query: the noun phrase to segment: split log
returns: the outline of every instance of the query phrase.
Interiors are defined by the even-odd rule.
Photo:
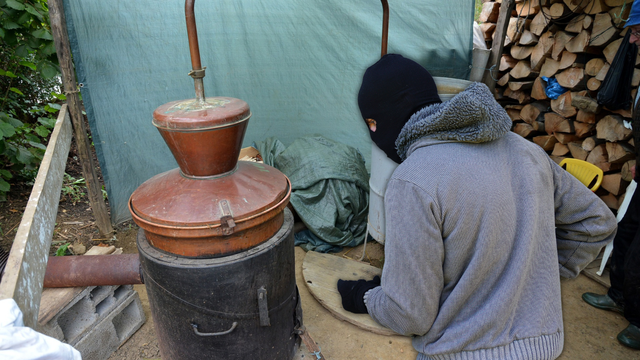
[[[517,18],[514,17],[510,18],[506,33],[509,38],[511,42],[516,43],[518,42],[521,36],[525,29],[525,28],[529,28],[529,24],[533,20],[524,18]]]
[[[586,87],[586,79],[584,76],[584,70],[580,68],[570,68],[563,71],[556,75],[556,78],[558,82],[562,87],[573,90],[580,90]]]
[[[583,54],[579,54],[573,53],[565,49],[562,54],[560,60],[560,64],[559,69],[563,70],[574,67],[584,68],[585,57]]]
[[[540,11],[540,5],[538,0],[525,0],[519,3],[516,3],[515,11],[519,16],[524,17],[535,15]]]
[[[608,13],[604,13],[596,14],[591,35],[591,39],[589,43],[590,46],[603,46],[607,44],[613,40],[617,35],[618,31],[613,25],[611,17]]]
[[[570,133],[575,131],[573,125],[573,121],[566,118],[553,112],[548,112],[544,114],[545,130],[547,134],[551,135],[556,132]]]
[[[531,125],[526,123],[516,123],[514,127],[513,132],[525,138],[529,137],[531,134],[535,132],[535,131]]]
[[[532,86],[531,93],[531,97],[537,100],[547,100],[548,98],[545,91],[546,83],[541,77],[539,77],[534,80],[533,88]]]
[[[596,126],[597,137],[612,142],[625,140],[629,139],[632,135],[632,130],[628,129],[624,126],[622,117],[618,115],[607,115],[599,121]]]
[[[591,36],[588,30],[583,30],[576,35],[569,41],[565,45],[565,49],[573,53],[581,53],[585,52],[587,47],[589,44]]]
[[[612,163],[625,163],[630,160],[635,159],[635,155],[634,150],[631,146],[624,142],[607,142],[606,145],[608,157],[608,161]]]
[[[509,97],[509,98],[517,100],[519,104],[525,104],[530,102],[530,96],[527,92],[520,90],[514,91],[507,87],[504,91],[503,95]]]
[[[589,0],[588,2],[584,2],[585,4],[584,9],[586,14],[592,15],[609,11],[610,10],[610,6],[608,6],[605,2],[605,0]],[[579,2],[583,2],[580,0],[571,0],[569,1]]]
[[[549,11],[549,15],[553,20],[561,18],[569,14],[570,12],[569,8],[567,8],[564,4],[560,3],[555,3],[550,6]]]
[[[633,180],[632,172],[632,168],[636,166],[636,160],[634,159],[635,160],[630,160],[626,162],[623,166],[621,170],[621,174],[624,181],[629,181]]]
[[[560,66],[560,61],[555,60],[551,58],[547,58],[544,62],[540,70],[540,76],[542,76],[550,78],[556,75],[559,70]]]
[[[531,69],[530,62],[526,60],[520,60],[516,65],[510,72],[510,74],[513,78],[520,79],[526,79],[538,77],[539,73]]]
[[[536,121],[544,121],[544,113],[549,112],[549,106],[548,102],[537,101],[526,105],[523,107],[520,113],[520,118],[528,124],[532,124]]]
[[[584,160],[586,159],[589,153],[588,151],[584,150],[581,146],[580,142],[568,142],[567,146],[573,158]]]
[[[537,44],[535,45],[530,57],[531,66],[534,70],[539,71],[541,67],[544,60],[550,56],[552,52],[554,43],[555,42],[553,33],[549,31],[543,34],[539,39]]]
[[[606,62],[605,63],[602,67],[598,73],[595,77],[595,79],[602,82],[605,79],[606,75],[607,74],[610,67],[610,64]]]
[[[618,198],[614,195],[610,193],[608,193],[604,195],[599,195],[599,198],[611,209],[618,210],[619,208],[619,203]]]
[[[589,29],[593,21],[593,19],[588,15],[581,15],[572,18],[567,24],[564,30],[568,32],[577,33],[581,32],[583,30]]]
[[[576,94],[572,96],[572,101],[571,105],[578,109],[593,113],[600,113],[601,107],[598,103],[596,99],[588,97],[582,96]]]
[[[541,147],[546,151],[552,151],[554,146],[558,141],[554,136],[550,135],[544,135],[542,136],[537,136],[532,138],[533,142]]]
[[[625,24],[625,22],[629,15],[631,6],[629,6],[630,2],[629,0],[621,0],[626,2],[623,8],[622,4],[619,6],[613,7],[609,11],[610,17],[611,15],[613,25],[620,30]]]
[[[524,46],[512,45],[511,50],[510,48],[510,53],[513,58],[519,60],[523,60],[529,57],[531,54],[534,48],[534,46]]]
[[[478,19],[480,23],[496,23],[498,19],[500,6],[501,4],[497,2],[485,2],[482,7],[482,9]]]
[[[640,83],[640,69],[634,69],[634,72],[632,77],[631,86],[635,88],[637,88]]]
[[[595,113],[587,112],[583,110],[579,109],[576,115],[576,120],[583,123],[594,124],[597,122],[598,118]]]
[[[492,41],[492,37],[494,32],[495,32],[496,24],[494,23],[485,22],[480,24],[479,25],[483,33],[485,42],[486,41]]]
[[[619,47],[622,42],[623,38],[620,38],[614,41],[613,41],[603,49],[603,54],[605,57],[608,63],[610,64],[612,63],[615,56]]]
[[[519,41],[519,44],[523,46],[532,46],[536,44],[539,40],[539,36],[534,34],[530,31],[525,29]]]
[[[583,140],[581,145],[584,150],[588,152],[592,151],[595,147],[606,142],[605,141],[604,139],[599,139],[595,136],[591,136]]]
[[[509,72],[507,72],[501,77],[500,78],[496,83],[500,86],[506,86],[508,83],[510,79],[510,75]]]
[[[616,196],[621,194],[628,184],[629,183],[622,179],[622,175],[619,173],[615,173],[613,174],[606,174],[603,176],[603,180],[601,184],[601,187]]]
[[[632,114],[631,107],[626,108],[628,109],[609,110],[611,109],[604,108],[613,113],[621,116],[625,118],[631,118]],[[632,99],[635,99],[634,91],[632,91]]]
[[[513,122],[514,121],[518,121],[522,120],[520,114],[521,110],[523,107],[523,105],[508,105],[504,107],[507,113]]]
[[[566,32],[562,31],[558,31],[555,35],[554,39],[554,43],[551,56],[554,60],[559,60],[560,56],[565,49],[566,44],[573,39],[574,36]]]
[[[577,114],[577,109],[571,105],[572,94],[571,91],[567,91],[556,99],[553,99],[550,101],[551,109],[558,114],[566,118],[572,117]]]
[[[594,147],[590,152],[589,154],[585,160],[597,166],[600,166],[597,164],[607,163],[608,159],[606,151],[606,146],[604,143]]]
[[[593,124],[583,123],[578,121],[574,121],[573,123],[575,130],[575,135],[579,138],[581,139],[586,137],[592,134],[595,129],[595,124]]]
[[[547,18],[546,14],[549,14],[549,8],[541,8],[541,11],[535,16],[530,24],[529,29],[532,33],[538,36],[542,35],[547,29],[549,25],[549,22]]]
[[[529,81],[517,82],[512,81],[508,83],[509,88],[514,91],[521,90],[527,90],[531,89],[533,85],[533,81]]]
[[[576,14],[581,14],[584,12],[584,8],[588,3],[588,1],[580,0],[563,0],[563,2],[567,7],[570,11]]]
[[[556,156],[564,156],[570,153],[568,146],[564,144],[558,143],[556,143],[552,151],[551,155]]]
[[[589,75],[590,76],[596,76],[605,64],[605,59],[601,58],[593,58],[586,63],[585,68],[585,74]]]
[[[506,71],[512,69],[518,62],[518,60],[514,59],[514,58],[507,54],[503,54],[500,61],[499,71]]]
[[[545,132],[545,129],[544,122],[540,121],[535,121],[531,124],[534,130],[540,132]]]
[[[601,85],[601,81],[598,80],[594,77],[587,79],[587,89],[591,90],[592,91],[598,91]]]
[[[579,137],[574,134],[570,133],[565,133],[555,132],[554,135],[559,142],[563,144],[567,144],[571,142],[574,142],[579,141]]]

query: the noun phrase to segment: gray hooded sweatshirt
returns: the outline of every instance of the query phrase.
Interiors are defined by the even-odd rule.
[[[561,306],[560,277],[574,278],[615,235],[617,223],[610,209],[584,185],[560,167],[538,146],[509,131],[512,122],[484,84],[475,83],[446,103],[429,106],[416,113],[404,127],[396,143],[401,157],[406,159],[395,171],[388,184],[385,196],[386,231],[385,258],[381,286],[370,290],[366,296],[367,311],[379,323],[401,334],[411,336],[419,359],[513,359],[522,360],[555,359],[563,349],[563,324]]]

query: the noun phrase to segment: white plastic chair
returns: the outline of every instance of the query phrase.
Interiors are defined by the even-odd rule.
[[[619,223],[624,216],[627,210],[632,197],[635,190],[637,186],[637,184],[633,179],[626,190],[623,201],[618,211],[616,219]],[[602,276],[603,271],[613,249],[613,241],[611,241],[605,248],[602,260],[600,266],[599,271],[595,272],[598,276]]]

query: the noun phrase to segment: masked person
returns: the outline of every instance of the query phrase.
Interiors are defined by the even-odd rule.
[[[618,341],[626,346],[640,350],[640,234],[639,230],[640,212],[640,191],[636,188],[625,214],[618,225],[618,230],[614,241],[610,265],[610,280],[611,286],[606,294],[585,293],[582,297],[585,302],[597,308],[614,311],[623,314],[630,324],[616,336]],[[629,17],[625,25],[631,33],[629,39],[630,43],[640,46],[640,0],[635,0],[632,6]],[[635,144],[640,144],[640,109],[637,97],[633,113],[632,125]],[[634,177],[636,182],[640,182],[640,173],[636,168]],[[636,145],[636,156],[638,156],[638,145]]]
[[[474,83],[447,102],[440,102],[433,78],[422,66],[397,54],[387,54],[365,71],[358,98],[361,113],[370,130],[371,139],[391,158],[401,162],[388,182],[385,195],[385,260],[381,279],[352,281],[339,280],[337,285],[345,310],[370,314],[374,320],[400,334],[411,336],[419,359],[552,359],[559,356],[563,348],[563,324],[561,306],[560,277],[574,278],[615,235],[616,220],[609,208],[584,185],[550,159],[542,148],[510,131],[512,121],[484,83]]]

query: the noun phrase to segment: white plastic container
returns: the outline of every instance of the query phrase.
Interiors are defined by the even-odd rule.
[[[372,142],[371,165],[371,176],[369,181],[370,191],[368,221],[368,232],[379,244],[384,244],[385,240],[385,225],[384,202],[384,196],[388,181],[398,164],[388,158],[384,152]],[[434,77],[440,98],[443,102],[449,100],[455,95],[468,87],[472,83],[469,81],[451,78]]]

